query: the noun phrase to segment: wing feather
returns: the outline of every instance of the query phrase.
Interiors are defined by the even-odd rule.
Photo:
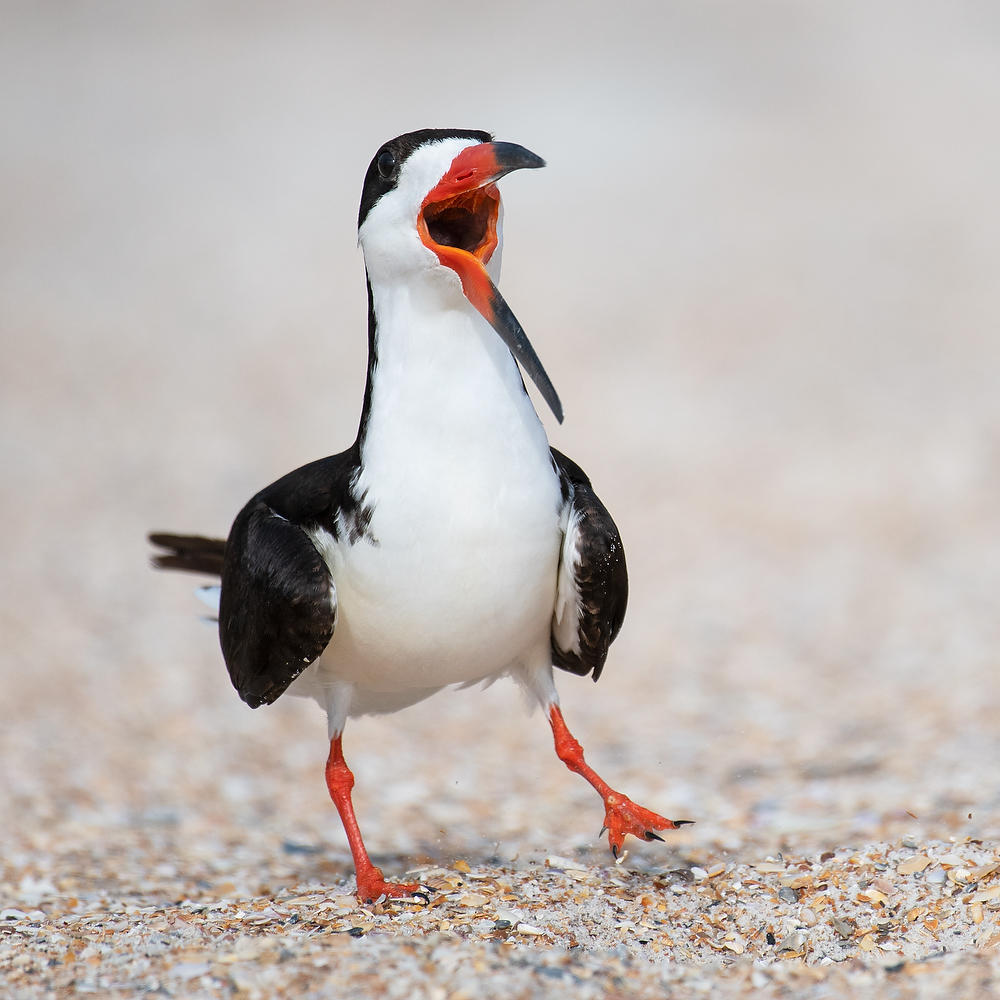
[[[333,635],[336,619],[336,594],[327,565],[303,529],[275,512],[264,500],[258,498],[250,502],[237,517],[227,542],[219,612],[219,632],[223,654],[233,683],[241,698],[253,708],[271,703],[323,652]]]
[[[327,563],[310,537],[320,528],[336,538],[345,532],[347,544],[378,543],[370,532],[371,508],[354,491],[360,460],[357,443],[345,452],[309,463],[282,477],[254,496],[238,515],[226,540],[155,532],[149,539],[164,551],[153,556],[155,566],[221,575],[218,613],[221,646],[230,676],[241,698],[253,708],[273,702],[324,651],[333,635],[337,619],[336,590]]]
[[[557,599],[553,620],[552,651],[554,665],[580,675],[592,674],[595,681],[600,677],[611,644],[621,628],[626,610],[628,591],[627,569],[621,537],[611,516],[594,491],[589,479],[580,467],[553,448],[552,454],[561,479],[566,500],[564,537],[558,574]]]

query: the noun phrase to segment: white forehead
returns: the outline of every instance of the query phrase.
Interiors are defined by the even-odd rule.
[[[411,192],[419,204],[430,190],[436,185],[448,170],[455,158],[463,149],[480,144],[475,140],[464,138],[447,138],[427,143],[413,152],[404,163],[395,191]]]
[[[464,138],[448,138],[429,142],[416,149],[403,164],[398,181],[394,189],[383,195],[370,211],[359,232],[359,243],[366,245],[366,234],[384,231],[386,227],[415,225],[417,213],[424,199],[449,169],[454,159],[463,149],[479,144],[476,140]]]

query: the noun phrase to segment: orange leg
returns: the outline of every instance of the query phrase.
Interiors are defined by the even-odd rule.
[[[688,820],[669,820],[632,802],[628,797],[614,790],[586,764],[581,746],[568,730],[558,705],[552,705],[549,712],[549,720],[553,731],[556,753],[569,769],[585,778],[602,797],[606,810],[603,833],[606,829],[612,854],[617,858],[622,848],[625,835],[630,834],[648,840],[662,840],[655,831],[677,828],[692,822]]]
[[[373,902],[383,895],[390,897],[404,897],[419,893],[421,887],[417,884],[394,883],[385,881],[382,871],[372,863],[365,848],[350,795],[354,785],[354,776],[348,767],[343,755],[341,734],[332,739],[325,771],[328,790],[342,820],[355,863],[358,895],[361,902]]]

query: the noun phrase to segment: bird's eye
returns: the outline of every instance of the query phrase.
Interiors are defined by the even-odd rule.
[[[392,176],[395,170],[396,164],[396,160],[395,156],[391,150],[386,149],[381,152],[377,159],[377,168],[380,175],[384,180],[389,180]]]

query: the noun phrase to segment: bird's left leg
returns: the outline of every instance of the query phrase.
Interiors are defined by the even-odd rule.
[[[617,859],[622,849],[624,838],[628,833],[646,840],[661,840],[656,831],[674,829],[692,822],[688,820],[670,820],[635,803],[627,796],[608,785],[585,761],[582,747],[569,730],[563,718],[551,673],[551,666],[545,670],[535,670],[528,677],[528,686],[535,693],[546,712],[553,734],[556,753],[569,769],[586,779],[602,798],[605,808],[604,826],[602,832],[607,831],[611,852]]]

